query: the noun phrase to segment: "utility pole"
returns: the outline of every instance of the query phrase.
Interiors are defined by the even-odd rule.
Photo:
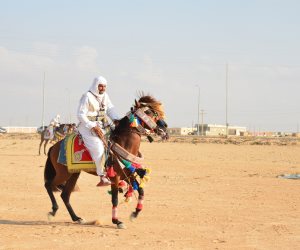
[[[228,63],[226,63],[226,137],[228,137]]]
[[[197,113],[197,121],[198,119],[197,128],[197,134],[199,137],[200,124],[199,126],[200,122],[200,116],[199,118],[200,112],[200,89],[199,85],[196,85],[197,88],[198,86],[198,98]]]
[[[200,113],[201,113],[201,133],[202,137],[204,134],[204,127],[203,118],[204,114],[207,114],[203,112],[205,111],[202,109]]]
[[[44,130],[45,121],[44,117],[45,113],[45,71],[44,73],[43,81],[43,85],[42,88],[43,86],[42,93],[43,98],[42,111],[42,127]]]
[[[199,137],[200,131],[199,132],[200,129],[200,116],[199,118],[200,112],[200,89],[199,85],[197,85],[198,87],[198,113],[197,111],[198,115],[198,119],[197,130],[197,134]]]

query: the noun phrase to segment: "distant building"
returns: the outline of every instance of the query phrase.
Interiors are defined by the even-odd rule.
[[[37,127],[4,127],[7,131],[7,133],[36,133],[37,131]]]
[[[210,124],[201,124],[199,127],[199,135],[212,136],[222,136],[226,135],[226,126],[224,125]],[[197,125],[196,123],[195,128],[189,128],[185,127],[179,128],[169,128],[168,131],[170,135],[190,135],[192,134],[197,135]],[[246,127],[234,126],[228,126],[228,135],[239,136],[243,136],[247,135],[247,129]]]
[[[227,134],[225,125],[209,124],[204,124],[199,126],[199,131],[200,135],[213,136],[223,136]],[[247,132],[247,128],[246,127],[234,126],[228,126],[228,135],[240,136],[244,136]]]
[[[169,135],[189,135],[196,131],[196,128],[191,128],[184,127],[180,128],[168,128],[168,131]]]

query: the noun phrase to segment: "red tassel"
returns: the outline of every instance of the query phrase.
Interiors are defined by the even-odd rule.
[[[116,176],[116,172],[115,172],[113,167],[112,166],[108,168],[107,172],[107,176],[110,177],[115,177]]]
[[[132,186],[129,186],[126,196],[127,197],[132,197],[133,193],[133,190]]]
[[[141,168],[141,164],[135,163],[131,163],[131,164],[133,167],[139,169],[137,168]]]
[[[126,186],[126,182],[123,180],[120,181],[118,186],[121,187],[121,188]]]

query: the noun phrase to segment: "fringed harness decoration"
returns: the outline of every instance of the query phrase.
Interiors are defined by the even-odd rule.
[[[110,148],[113,153],[117,156],[118,162],[122,169],[129,169],[130,175],[126,179],[133,177],[132,184],[126,185],[126,182],[122,181],[119,183],[119,187],[124,191],[126,191],[125,195],[125,202],[128,202],[132,199],[133,191],[138,189],[139,187],[143,188],[150,178],[149,176],[151,172],[151,168],[143,168],[141,165],[144,159],[141,153],[139,151],[139,156],[135,156],[123,148],[117,143],[113,142],[109,142]],[[140,135],[145,135],[150,136],[150,132],[152,132],[158,125],[144,112],[151,109],[147,107],[143,107],[136,110],[135,112],[131,111],[127,113],[127,117],[128,117],[131,128],[136,128]],[[108,166],[107,173],[108,177],[115,177],[116,173],[113,168],[113,166]],[[145,127],[145,125],[150,129],[149,133]],[[137,177],[139,177],[139,181],[137,181]],[[142,200],[140,205],[142,207]]]
[[[141,154],[142,153],[139,153],[140,157],[139,156],[135,156],[129,152],[127,151],[123,148],[117,143],[113,143],[111,147],[111,150],[115,153],[119,155],[120,157],[129,161],[136,164],[140,164],[142,163],[144,159]]]

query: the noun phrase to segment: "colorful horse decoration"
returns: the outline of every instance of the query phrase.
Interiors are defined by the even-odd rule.
[[[107,174],[112,183],[110,193],[112,197],[112,223],[121,229],[125,227],[124,223],[118,219],[118,192],[125,192],[125,197],[126,201],[130,200],[134,192],[138,191],[137,204],[135,211],[131,213],[131,220],[136,219],[143,208],[144,192],[144,184],[149,180],[150,169],[142,167],[143,157],[139,151],[141,140],[141,136],[147,136],[150,142],[153,140],[151,136],[153,134],[166,137],[167,125],[164,121],[165,114],[161,103],[151,96],[147,95],[142,95],[125,117],[120,120],[104,144],[108,153],[105,166],[107,170]],[[86,223],[83,219],[76,215],[70,203],[70,196],[80,175],[80,171],[69,171],[67,166],[57,162],[60,151],[62,140],[51,147],[49,151],[44,173],[45,187],[51,200],[52,206],[52,211],[47,215],[53,217],[57,214],[58,206],[53,191],[56,187],[60,187],[62,191],[61,197],[73,221],[82,224]],[[96,175],[96,171],[89,169],[84,171],[91,174]]]

